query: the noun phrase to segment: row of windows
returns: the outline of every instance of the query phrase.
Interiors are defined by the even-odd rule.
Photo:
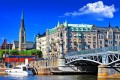
[[[115,37],[116,39],[120,39],[120,35],[116,35]]]
[[[90,31],[92,29],[88,28],[71,28],[68,30],[73,31]]]
[[[99,35],[99,39],[103,39],[105,37],[103,36],[107,37],[105,35],[101,35],[103,34]],[[114,38],[113,37],[113,35],[109,34],[108,37],[110,39]],[[120,39],[120,35],[116,35],[115,38],[116,39]]]
[[[113,44],[113,41],[109,41],[107,42],[104,43],[107,44]],[[104,42],[105,41],[100,40],[100,44],[103,44]]]

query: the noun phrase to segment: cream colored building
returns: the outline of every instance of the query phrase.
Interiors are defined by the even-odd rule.
[[[46,36],[45,35],[43,36],[44,35],[40,36],[40,34],[38,34],[36,38],[36,48],[37,50],[41,50],[43,54],[43,57],[46,58],[47,49],[46,44]]]
[[[88,49],[100,48],[110,46],[120,46],[120,31],[119,27],[111,27],[110,22],[108,26],[109,27],[101,27],[101,26],[99,27],[94,25],[86,24],[68,24],[66,20],[63,24],[60,24],[59,21],[56,27],[55,25],[55,27],[51,29],[47,29],[46,33],[47,34],[43,36],[45,37],[40,37],[37,39],[42,41],[37,41],[36,44],[37,42],[36,46],[38,50],[40,47],[43,52],[43,56],[45,53],[45,57],[47,54],[47,56],[49,55],[53,57],[56,57],[56,59],[59,55],[60,47],[59,43],[60,39],[61,32],[62,33],[63,47],[63,52],[66,53],[74,51],[76,51]],[[39,42],[42,42],[40,43],[46,45],[44,46],[40,45]],[[43,38],[43,42],[42,40]],[[43,48],[45,49],[42,49]],[[44,51],[45,50],[47,51]]]
[[[85,45],[82,45],[83,41],[82,43],[82,32],[92,31],[91,30],[93,25],[87,24],[68,24],[66,20],[63,24],[59,24],[61,23],[59,21],[56,27],[55,25],[55,27],[51,29],[47,29],[46,33],[47,34],[43,37],[40,37],[36,38],[36,49],[41,49],[42,51],[44,56],[44,54],[47,54],[48,57],[49,55],[56,58],[59,56],[60,51],[60,47],[59,43],[60,39],[60,35],[62,32],[63,46],[63,52],[66,53],[73,51],[77,51],[80,50],[85,49]],[[42,46],[41,44],[45,44],[45,42],[42,42],[41,39],[45,39],[44,37],[46,37],[46,42],[46,46]],[[41,47],[45,49],[42,50]],[[44,51],[45,50],[47,51]]]

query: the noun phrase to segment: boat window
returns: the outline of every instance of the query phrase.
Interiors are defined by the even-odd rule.
[[[12,69],[22,69],[19,67],[15,67]]]
[[[32,68],[28,68],[28,70],[32,70]]]
[[[23,71],[26,71],[27,70],[26,67],[23,67]]]

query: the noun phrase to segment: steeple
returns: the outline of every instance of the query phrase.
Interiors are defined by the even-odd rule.
[[[61,26],[60,25],[60,22],[58,21],[57,27]]]
[[[22,11],[21,21],[22,20],[24,20],[24,11]]]
[[[22,12],[21,21],[19,34],[19,51],[23,51],[26,50],[26,34],[24,22],[24,12]]]
[[[24,30],[25,32],[24,20],[24,11],[22,11],[21,22],[20,30]]]
[[[108,27],[111,27],[110,21]]]

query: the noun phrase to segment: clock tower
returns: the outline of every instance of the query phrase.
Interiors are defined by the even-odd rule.
[[[26,32],[24,22],[24,13],[22,12],[21,22],[20,26],[19,37],[19,48],[18,46],[19,51],[23,51],[26,50]]]

